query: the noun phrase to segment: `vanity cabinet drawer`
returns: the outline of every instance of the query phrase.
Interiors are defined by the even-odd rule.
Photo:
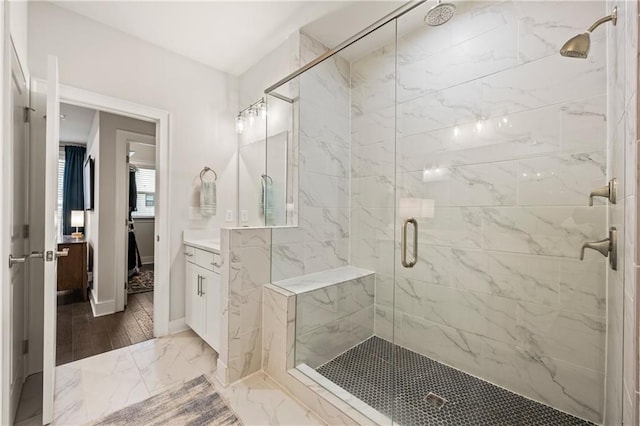
[[[184,252],[185,258],[188,262],[193,263],[195,263],[195,248],[188,246],[184,246]]]
[[[195,254],[194,256],[195,260],[195,264],[203,268],[214,272],[219,273],[220,265],[221,258],[219,254],[199,249],[195,249]]]

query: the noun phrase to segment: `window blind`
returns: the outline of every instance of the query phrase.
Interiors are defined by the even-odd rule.
[[[136,174],[137,196],[137,211],[132,212],[132,217],[155,217],[155,182],[156,174],[154,169],[146,168],[138,168]]]
[[[58,162],[58,180],[57,203],[57,233],[60,238],[63,234],[63,228],[62,224],[63,214],[63,193],[64,181],[65,161],[65,157],[64,150],[61,150],[59,155]]]

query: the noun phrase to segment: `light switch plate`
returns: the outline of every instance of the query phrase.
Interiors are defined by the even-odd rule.
[[[241,221],[244,222],[248,222],[248,211],[246,210],[241,210]]]
[[[226,210],[226,214],[225,218],[226,222],[233,222],[233,210]]]

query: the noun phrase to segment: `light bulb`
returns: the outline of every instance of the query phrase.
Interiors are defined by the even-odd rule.
[[[266,119],[267,117],[267,106],[265,102],[263,100],[260,104],[260,114],[262,119]]]
[[[239,114],[236,119],[236,131],[238,134],[242,134],[244,131],[244,121],[243,117]]]
[[[250,126],[253,125],[254,119],[254,112],[252,108],[248,110],[248,114],[249,124]]]

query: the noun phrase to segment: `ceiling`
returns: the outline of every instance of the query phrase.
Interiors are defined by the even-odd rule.
[[[396,0],[379,1],[363,1],[346,5],[342,9],[335,11],[317,19],[303,27],[303,31],[310,35],[329,48],[333,48],[407,2]],[[394,34],[390,25],[388,25],[371,34],[342,51],[340,55],[350,60],[371,52],[375,48],[383,45],[382,36],[385,41]]]
[[[233,75],[239,75],[285,41],[292,33],[312,22],[339,10],[362,2],[354,1],[170,1],[165,2],[151,1],[52,1],[57,5],[156,45]],[[351,19],[342,19],[340,25],[331,25],[324,33],[316,28],[319,34],[328,34],[339,28],[338,37],[340,41],[367,25],[354,24]],[[368,7],[361,7],[354,15],[366,14]]]
[[[60,103],[60,110],[61,117],[60,126],[60,142],[69,142],[83,144],[87,143],[94,118],[95,110],[64,103]]]

